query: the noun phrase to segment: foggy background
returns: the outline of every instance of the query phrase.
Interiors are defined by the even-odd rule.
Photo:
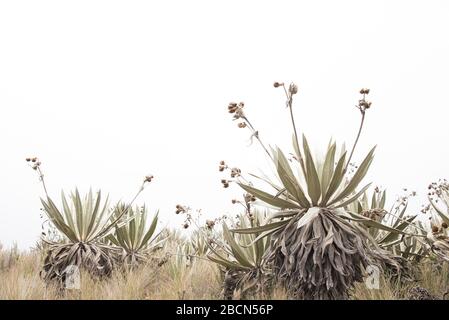
[[[7,247],[15,242],[23,249],[32,246],[39,237],[41,225],[39,197],[43,194],[37,175],[25,163],[26,156],[39,156],[50,193],[58,202],[61,189],[68,191],[78,187],[84,192],[90,187],[109,193],[113,200],[131,200],[146,173],[156,176],[136,203],[146,203],[152,212],[160,209],[163,224],[180,227],[183,220],[174,213],[177,203],[200,209],[206,217],[237,213],[239,209],[230,200],[244,193],[236,186],[223,190],[217,162],[223,160],[248,172],[269,171],[267,159],[256,143],[248,147],[249,131],[237,128],[227,111],[229,101],[244,101],[247,115],[267,144],[277,144],[290,151],[291,129],[282,91],[271,86],[274,81],[295,82],[299,88],[294,109],[300,132],[305,132],[315,152],[325,148],[330,137],[351,146],[359,125],[360,114],[354,107],[359,98],[358,89],[368,86],[373,107],[367,111],[366,125],[354,160],[359,161],[374,144],[378,145],[374,161],[366,180],[388,188],[388,204],[406,187],[419,193],[411,206],[417,211],[424,202],[428,182],[448,176],[449,142],[447,90],[449,82],[449,3],[444,1],[169,1],[0,1],[0,145],[0,242]]]

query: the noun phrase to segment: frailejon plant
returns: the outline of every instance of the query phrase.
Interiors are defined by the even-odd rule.
[[[270,288],[270,272],[265,270],[264,261],[264,257],[267,251],[270,241],[270,236],[258,238],[259,233],[235,234],[231,233],[226,223],[223,223],[223,230],[222,237],[225,242],[211,241],[208,258],[219,265],[224,275],[223,288],[223,295],[225,299],[231,299],[236,296],[244,298],[251,294],[257,294],[262,297]],[[266,215],[255,210],[251,215],[245,214],[239,215],[237,222],[240,228],[250,228],[259,227],[265,218]]]
[[[421,222],[416,219],[418,215],[406,215],[409,198],[417,194],[412,192],[397,199],[389,210],[385,210],[386,200],[386,191],[381,191],[376,187],[371,197],[368,197],[366,193],[356,201],[350,204],[347,209],[351,212],[355,212],[380,223],[381,224],[374,228],[367,227],[369,234],[373,237],[372,245],[376,248],[375,252],[380,254],[384,257],[383,262],[384,269],[388,276],[395,280],[413,280],[413,275],[411,262],[418,262],[427,256],[428,252],[427,245],[419,239],[424,238],[426,233]]]
[[[50,221],[63,237],[63,242],[53,242],[48,239],[43,239],[47,244],[43,269],[41,275],[46,282],[57,280],[61,286],[66,278],[68,272],[71,272],[73,267],[86,269],[92,276],[102,277],[111,275],[114,265],[115,248],[106,244],[104,240],[112,233],[117,225],[128,223],[123,217],[133,202],[144,189],[145,184],[151,181],[152,176],[147,176],[129,206],[118,213],[110,208],[108,198],[102,202],[101,192],[99,191],[94,195],[91,189],[85,197],[82,197],[77,189],[67,198],[63,191],[61,197],[62,205],[60,210],[48,194],[45,184],[40,162],[36,158],[26,159],[38,173],[44,189],[46,197],[41,200],[44,210]]]
[[[257,139],[274,164],[278,181],[262,177],[256,177],[269,185],[273,191],[264,191],[243,178],[240,170],[231,169],[231,173],[240,187],[267,205],[277,209],[265,225],[255,228],[235,229],[231,231],[238,234],[259,234],[258,239],[271,235],[271,244],[266,256],[267,263],[271,264],[276,280],[282,283],[291,297],[305,299],[345,299],[355,282],[362,281],[365,274],[365,267],[378,261],[381,256],[376,254],[368,242],[369,235],[359,223],[375,226],[379,223],[363,216],[349,213],[345,208],[360,197],[368,189],[369,184],[358,189],[373,159],[375,147],[371,149],[352,176],[348,176],[348,170],[363,127],[366,112],[372,105],[366,99],[369,89],[361,89],[362,98],[356,106],[361,114],[361,123],[349,156],[343,146],[338,153],[336,143],[331,141],[323,158],[313,158],[307,138],[303,135],[300,143],[293,113],[293,97],[298,91],[297,85],[291,84],[288,88],[282,83],[275,83],[274,86],[283,88],[287,98],[287,106],[290,112],[293,129],[293,158],[290,162],[280,148],[267,149],[260,139],[259,134],[248,120],[243,110],[244,104],[231,103],[228,107],[229,112],[234,114],[234,120],[241,119],[238,127],[251,129],[252,136]],[[222,180],[223,186],[227,187],[232,180]]]
[[[115,208],[112,219],[117,219],[124,212],[122,219],[129,222],[122,224],[115,225],[115,232],[109,235],[107,239],[111,241],[115,245],[121,248],[120,261],[126,268],[135,268],[140,264],[147,261],[150,257],[151,253],[161,246],[165,239],[160,237],[160,232],[156,233],[158,221],[158,212],[151,218],[149,226],[147,224],[148,214],[146,206],[132,208],[130,205],[127,211],[127,205],[123,203],[119,203]]]
[[[63,280],[66,276],[72,266],[81,267],[85,268],[88,272],[95,276],[109,276],[113,270],[114,262],[113,247],[98,242],[102,239],[112,230],[114,224],[109,221],[108,211],[109,209],[107,200],[101,203],[101,193],[100,191],[94,196],[90,190],[88,197],[82,198],[77,190],[71,194],[69,200],[62,194],[63,209],[60,211],[49,196],[46,200],[42,199],[44,210],[51,221],[64,237],[63,242],[47,242],[48,246],[44,263],[42,275],[45,280]]]

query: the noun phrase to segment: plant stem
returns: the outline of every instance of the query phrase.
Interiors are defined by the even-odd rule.
[[[246,122],[248,124],[248,128],[251,130],[252,134],[253,137],[254,135],[262,147],[269,157],[273,160],[272,156],[260,138],[258,133],[247,118],[245,115],[244,117],[242,117]]]
[[[287,98],[287,105],[289,109],[290,113],[291,120],[294,133],[296,148],[298,155],[298,160],[300,163],[304,176],[306,176],[306,171],[304,161],[300,150],[298,137],[297,130],[293,113],[293,98],[291,94],[289,94],[284,84],[282,86],[284,90],[285,94]]]
[[[45,193],[48,199],[48,197],[49,197],[45,182],[43,173],[42,172],[40,168],[38,166],[37,170],[38,170],[39,177],[43,187]]]
[[[130,209],[134,202],[143,190],[144,190],[145,182],[144,182],[132,200],[127,205],[123,211],[111,222],[110,226],[113,226],[119,223],[120,220],[128,211]],[[113,211],[114,211],[118,208],[118,204],[114,207]],[[134,218],[130,220],[130,221],[134,219],[135,217]]]
[[[365,111],[361,109],[360,109],[362,116],[360,125],[358,133],[353,146],[348,160],[343,172],[346,173],[347,170],[351,160],[356,147],[361,134],[364,122],[365,116]]]

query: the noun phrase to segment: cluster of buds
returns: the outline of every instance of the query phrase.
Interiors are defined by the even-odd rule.
[[[431,227],[432,233],[436,234],[444,232],[443,231],[443,230],[448,228],[448,224],[444,222],[443,222],[440,227],[434,224],[433,223]]]
[[[224,188],[228,188],[229,186],[229,182],[231,181],[224,179],[222,179],[221,182]]]
[[[212,230],[215,225],[216,222],[213,220],[206,220],[206,228],[210,230]]]
[[[238,128],[246,128],[247,126],[246,122],[242,122],[238,123]]]
[[[178,214],[182,214],[186,213],[186,218],[182,226],[183,226],[184,229],[187,229],[190,225],[191,220],[192,222],[192,216],[190,212],[190,208],[179,204],[177,204],[175,213]]]
[[[298,93],[298,88],[296,84],[292,83],[289,86],[289,90],[290,96],[291,96]]]
[[[240,118],[244,117],[243,109],[244,105],[244,103],[242,102],[238,103],[232,102],[228,104],[228,112],[232,114],[234,114],[234,120],[240,119]]]
[[[238,104],[234,102],[230,102],[228,106],[228,109],[229,113],[233,114],[234,113],[238,110],[240,104]]]
[[[222,172],[226,169],[228,168],[228,167],[225,162],[226,161],[220,161],[219,166],[219,171]]]
[[[184,206],[178,204],[177,206],[176,204],[176,212],[174,213],[178,214],[187,212],[188,208]]]
[[[360,91],[360,95],[361,94],[364,96],[359,101],[357,108],[359,108],[361,112],[363,112],[371,107],[372,103],[366,100],[366,95],[369,94],[370,90],[371,89],[366,88],[362,88]]]
[[[40,168],[41,163],[38,159],[37,157],[30,157],[26,158],[27,159],[25,160],[29,163],[33,170],[38,170],[39,166]]]
[[[350,162],[348,166],[349,167],[347,171],[348,174],[351,175],[355,173],[358,168],[358,164],[357,166],[354,162]]]
[[[449,185],[447,180],[445,179],[441,179],[437,182],[432,182],[428,187],[429,193],[428,191],[428,196],[434,196],[439,197],[441,196],[443,192],[449,192]]]
[[[382,220],[387,213],[387,211],[383,209],[370,209],[372,210],[367,210],[362,212],[362,214],[363,216],[375,221],[378,222],[382,221]]]
[[[371,89],[366,88],[362,88],[360,91],[360,94],[364,95],[369,94],[370,90]]]
[[[145,183],[150,183],[154,177],[153,175],[147,175],[146,177],[145,175],[144,182]]]
[[[294,95],[298,93],[298,86],[294,83],[290,83],[288,90],[290,96]],[[285,84],[282,82],[274,82],[273,84],[274,88],[284,87],[285,89]]]
[[[253,195],[249,193],[246,193],[244,196],[245,203],[248,204],[252,202],[255,202],[256,201],[256,197]]]
[[[230,171],[230,178],[235,179],[233,178],[237,178],[241,176],[241,171],[240,169],[236,167],[231,168],[224,162],[226,161],[220,161],[219,166],[219,171],[222,172],[227,169],[231,170]],[[221,182],[224,188],[228,188],[231,181],[233,180],[222,179]]]
[[[243,193],[243,201],[235,199],[233,199],[231,200],[232,204],[237,204],[241,205],[245,208],[246,214],[250,217],[248,218],[252,219],[253,215],[251,212],[251,203],[255,201],[256,201],[256,197],[249,193],[245,193],[244,195]]]
[[[235,199],[233,199],[231,200],[232,204],[238,204],[236,203],[244,204],[248,204],[256,201],[256,197],[249,193],[246,193],[243,195],[244,203],[242,201]]]
[[[431,210],[431,205],[429,204],[425,205],[422,205],[421,213],[426,214]],[[432,217],[428,218],[431,219],[431,218]]]
[[[231,175],[230,173],[231,178],[235,178],[240,176],[241,174],[241,170],[238,168],[235,167],[231,169]]]
[[[402,188],[403,192],[409,193],[406,195],[409,197],[413,197],[417,195],[417,192],[413,190],[409,192],[407,188],[403,188],[403,190]]]
[[[395,210],[399,210],[405,206],[406,206],[409,200],[409,198],[414,197],[418,194],[417,193],[416,191],[410,191],[406,188],[404,188],[402,189],[403,193],[402,195],[397,196],[394,208]]]

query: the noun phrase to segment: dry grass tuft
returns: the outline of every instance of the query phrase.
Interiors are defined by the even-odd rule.
[[[39,275],[42,263],[41,254],[37,251],[20,252],[13,250],[0,250],[0,299],[40,300],[51,299],[107,299],[120,300],[129,299],[133,300],[148,299],[221,299],[222,286],[219,270],[214,263],[200,259],[189,261],[181,257],[171,256],[165,264],[158,266],[153,263],[149,263],[127,273],[115,270],[110,278],[100,280],[93,278],[86,272],[81,273],[80,290],[67,290],[63,295],[54,287],[46,285]],[[449,288],[449,264],[421,263],[417,275],[417,281],[405,284],[401,286],[389,283],[385,278],[381,279],[379,290],[368,289],[363,282],[356,285],[351,294],[351,299],[366,300],[381,300],[404,299],[408,298],[407,294],[411,288],[418,286],[426,289],[437,298],[442,298]],[[275,288],[270,297],[248,297],[249,299],[266,298],[277,300],[287,299],[287,294],[283,288]]]

